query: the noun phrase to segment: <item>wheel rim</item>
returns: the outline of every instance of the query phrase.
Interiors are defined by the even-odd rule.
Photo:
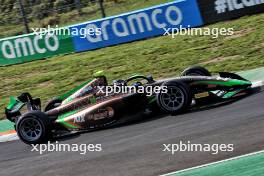
[[[168,92],[165,94],[161,94],[161,103],[164,108],[169,111],[176,111],[180,109],[184,104],[185,100],[185,97],[183,92],[180,88],[176,87],[168,87]]]
[[[43,129],[40,122],[37,120],[33,118],[27,118],[23,120],[22,121],[20,127],[20,131],[23,138],[24,139],[28,141],[34,141],[38,139],[39,139],[42,134]]]

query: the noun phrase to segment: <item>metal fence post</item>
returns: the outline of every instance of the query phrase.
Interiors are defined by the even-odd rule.
[[[28,24],[28,22],[25,11],[23,5],[22,1],[20,0],[18,0],[20,10],[20,14],[22,17],[25,28],[25,32],[28,33],[30,32]]]
[[[82,9],[81,11],[82,7],[80,0],[75,0],[75,4],[79,15],[82,15]]]
[[[103,18],[106,17],[105,10],[103,4],[103,0],[98,0],[99,2],[99,4],[101,12]]]

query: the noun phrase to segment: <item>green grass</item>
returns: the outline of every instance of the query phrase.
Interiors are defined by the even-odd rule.
[[[104,7],[105,5],[105,11],[107,16],[117,15],[123,13],[148,7],[159,4],[174,1],[172,0],[119,0],[119,3],[109,2],[105,2]],[[71,11],[66,13],[56,14],[56,18],[58,21],[57,25],[61,27],[78,23],[92,20],[101,18],[101,12],[99,9],[98,4],[91,5],[90,3],[90,5],[83,8],[82,7],[83,15],[81,16],[78,15],[76,10]],[[21,22],[21,24],[12,24],[0,25],[0,36],[1,38],[11,36],[18,35],[23,33],[24,27]],[[29,26],[31,28],[35,28],[44,27],[43,24],[46,25],[48,20],[53,17],[50,16],[41,20],[36,20],[30,21]],[[51,24],[51,28],[56,26]]]
[[[93,72],[100,70],[104,70],[110,81],[118,78],[125,78],[134,73],[152,74],[156,78],[175,76],[179,74],[183,69],[191,65],[199,64],[205,66],[212,72],[223,71],[233,71],[244,70],[264,66],[264,36],[264,14],[261,14],[209,26],[210,28],[219,27],[234,28],[235,34],[231,37],[221,37],[217,39],[213,39],[209,36],[177,36],[174,40],[168,36],[164,36],[136,42],[105,48],[97,50],[56,57],[44,60],[1,68],[0,73],[1,80],[0,93],[1,100],[0,107],[2,111],[8,102],[8,98],[11,94],[16,96],[22,92],[29,92],[35,97],[40,97],[44,102],[56,95],[61,94],[68,90],[73,88],[83,82],[92,77]]]

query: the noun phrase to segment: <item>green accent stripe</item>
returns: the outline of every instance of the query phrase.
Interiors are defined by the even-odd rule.
[[[236,90],[238,91],[234,91],[226,93],[222,98],[229,98],[237,94],[237,93],[241,91],[242,90]]]
[[[244,85],[251,84],[251,82],[247,81],[246,81],[231,79],[231,80],[224,82],[226,81],[198,81],[198,83],[203,84],[207,84],[218,85],[229,86]]]
[[[60,123],[68,127],[73,129],[77,129],[78,127],[75,126],[64,121],[60,121]]]
[[[14,96],[10,96],[10,100],[8,106],[6,108],[9,110],[18,109],[23,108],[21,107],[25,104],[24,103],[20,101],[16,98]]]
[[[11,110],[15,105],[17,101],[17,100],[14,96],[10,96],[10,100],[8,105],[7,108],[9,110]]]
[[[58,115],[58,120],[62,120],[67,117],[76,113],[78,110],[73,110],[75,111],[71,111],[66,113],[59,116]]]
[[[60,100],[65,100],[65,99],[79,90],[84,86],[90,82],[92,81],[90,80],[87,81],[83,83],[77,87],[73,89],[58,97]]]
[[[75,128],[79,128],[75,126],[66,122],[65,119],[66,117],[70,117],[69,116],[74,114],[78,112],[78,110],[73,110],[75,111],[71,111],[64,114],[60,115],[56,121],[57,122],[62,124],[70,128],[77,129]]]

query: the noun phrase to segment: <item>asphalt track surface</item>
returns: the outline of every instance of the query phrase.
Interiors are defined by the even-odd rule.
[[[210,109],[202,110],[176,116],[168,116],[160,118],[154,118],[109,129],[81,134],[59,142],[64,143],[77,144],[102,143],[103,152],[88,153],[85,155],[81,155],[77,152],[56,152],[46,153],[42,155],[36,152],[31,152],[31,147],[26,145],[19,141],[8,142],[0,144],[0,176],[33,175],[43,176],[52,175],[60,176],[62,175],[95,176],[99,175],[118,176],[140,176],[157,175],[208,163],[241,155],[257,151],[264,149],[264,92],[262,92],[243,99],[228,105]],[[229,143],[234,144],[234,152],[222,152],[216,155],[213,155],[207,152],[179,152],[172,156],[169,152],[163,152],[163,144],[178,143],[180,140],[203,144],[207,143],[211,144],[216,143]]]

